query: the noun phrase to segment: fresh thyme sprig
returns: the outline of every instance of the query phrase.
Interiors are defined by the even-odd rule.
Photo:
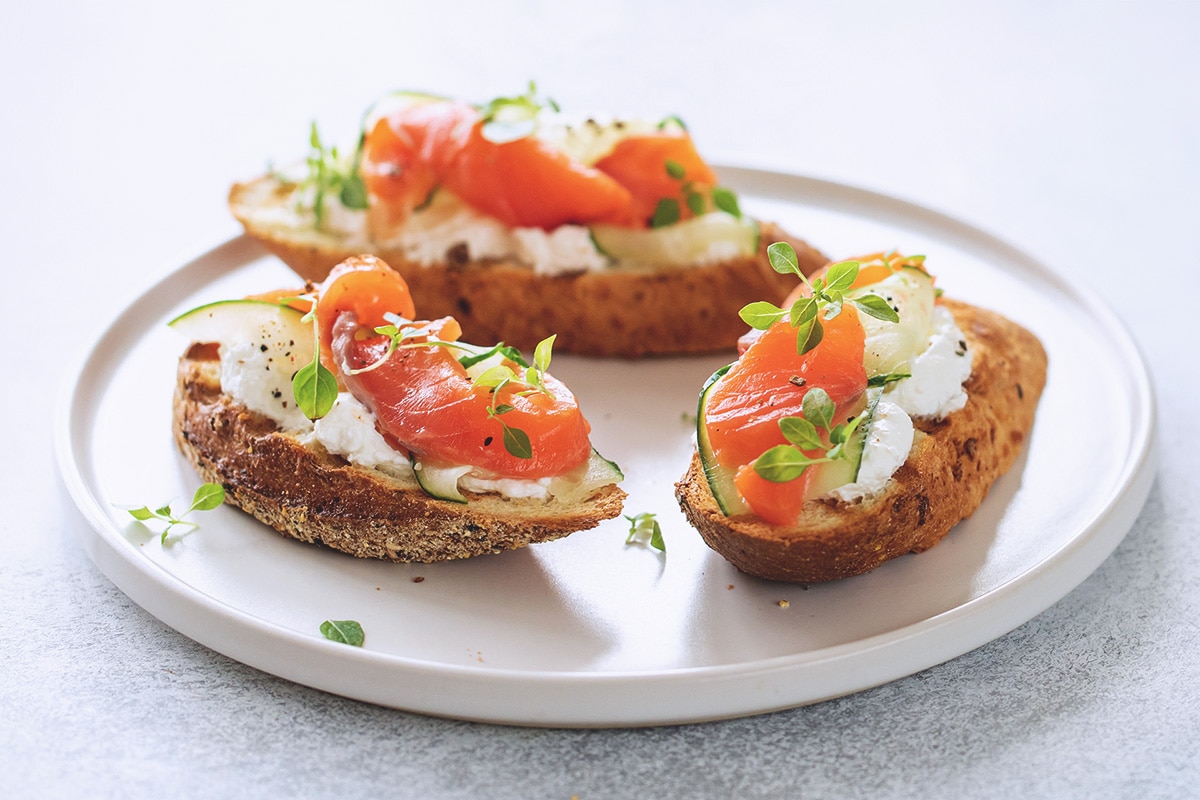
[[[780,274],[795,274],[812,291],[811,295],[798,298],[787,310],[765,301],[751,303],[741,309],[739,316],[754,329],[764,330],[785,317],[797,331],[797,352],[802,355],[817,347],[824,335],[822,320],[831,320],[840,313],[845,302],[849,302],[862,312],[878,319],[895,323],[899,321],[898,312],[882,297],[871,292],[857,297],[847,295],[859,273],[860,263],[856,261],[843,261],[830,266],[824,277],[809,281],[800,269],[794,248],[786,242],[775,242],[768,247],[768,256],[773,269]]]
[[[553,99],[538,97],[536,82],[530,80],[526,94],[509,97],[497,97],[480,107],[483,125],[481,132],[485,139],[494,143],[501,144],[530,136],[537,130],[537,116],[545,107],[557,112],[561,109]]]
[[[644,512],[633,516],[623,515],[630,523],[629,533],[625,541],[625,545],[638,544],[647,545],[664,553],[666,548],[660,525],[656,518],[656,514]]]
[[[152,511],[146,506],[126,510],[135,519],[142,522],[156,519],[167,524],[162,532],[160,541],[165,544],[168,534],[173,528],[183,525],[191,527],[198,527],[198,523],[183,519],[192,512],[211,510],[219,507],[225,498],[225,490],[222,485],[215,483],[203,483],[195,492],[189,507],[177,515],[172,510],[170,502]]]
[[[860,414],[847,423],[832,425],[836,406],[823,388],[815,387],[808,390],[802,401],[803,416],[788,416],[779,420],[779,427],[789,444],[775,446],[767,450],[753,462],[753,468],[762,477],[770,482],[782,483],[797,479],[812,465],[831,462],[850,456],[845,446],[865,415]],[[822,451],[822,456],[811,457],[805,451]],[[826,431],[826,437],[822,437],[821,430]]]
[[[499,402],[502,390],[512,387],[525,387],[515,393],[520,396],[540,392],[549,395],[551,391],[546,387],[545,379],[552,355],[552,347],[557,335],[552,335],[539,342],[535,348],[533,364],[524,367],[522,376],[504,363],[488,368],[475,379],[474,385],[490,389],[491,399],[488,408],[488,417],[496,420],[502,425],[502,436],[506,451],[515,457],[525,459],[532,458],[532,445],[529,437],[524,430],[509,425],[500,417],[516,409],[510,404]]]
[[[336,146],[325,147],[321,141],[316,122],[312,121],[310,131],[309,142],[310,150],[307,157],[308,175],[301,187],[312,189],[312,210],[315,220],[315,226],[319,231],[323,227],[326,215],[326,195],[336,195],[344,207],[363,211],[368,207],[367,192],[359,169],[361,160],[362,146],[361,138],[353,159],[345,164]]]

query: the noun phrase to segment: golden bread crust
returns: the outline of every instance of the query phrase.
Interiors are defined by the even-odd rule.
[[[621,269],[550,277],[537,275],[529,268],[506,261],[465,262],[455,260],[450,252],[444,265],[423,266],[407,260],[401,252],[365,245],[406,279],[422,318],[456,317],[462,326],[464,340],[489,343],[501,341],[529,352],[545,337],[556,333],[555,350],[582,355],[628,358],[709,353],[731,350],[745,328],[737,313],[745,304],[762,299],[780,303],[795,286],[798,279],[774,272],[765,252],[771,242],[786,241],[795,247],[801,268],[807,275],[829,262],[823,254],[770,222],[761,222],[758,252],[754,256],[708,266],[637,271]],[[249,235],[259,240],[306,281],[321,282],[334,265],[361,252],[364,245],[344,242],[332,235],[266,222],[256,212],[265,204],[281,202],[271,178],[233,185],[228,204]]]
[[[995,480],[1013,465],[1032,429],[1036,407],[1046,381],[1047,355],[1034,334],[992,311],[947,299],[942,302],[950,310],[973,351],[973,372],[966,384],[967,406],[937,422],[913,420],[924,434],[880,495],[853,504],[821,499],[807,503],[797,524],[786,527],[773,525],[753,516],[724,517],[712,495],[697,455],[675,490],[681,508],[707,544],[745,573],[768,579],[797,582],[820,582],[865,573],[898,556],[934,547],[956,524],[976,511]]]
[[[510,500],[498,495],[468,495],[467,505],[434,499],[415,486],[300,443],[295,437],[279,431],[273,420],[242,407],[221,391],[214,346],[194,345],[180,361],[174,403],[173,426],[176,443],[205,481],[223,484],[228,501],[285,535],[308,543],[320,543],[355,556],[409,562],[433,562],[493,553],[560,538],[578,530],[590,528],[620,513],[625,493],[616,485],[605,486],[584,502],[572,506],[556,501]]]

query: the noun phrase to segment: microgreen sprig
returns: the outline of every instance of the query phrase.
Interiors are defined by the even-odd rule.
[[[537,116],[546,107],[556,112],[560,110],[558,104],[551,98],[539,98],[535,81],[530,81],[526,94],[510,97],[497,97],[480,107],[483,125],[481,132],[485,139],[494,143],[500,144],[521,139],[533,134],[537,128]]]
[[[656,514],[643,512],[633,516],[623,515],[630,523],[629,533],[625,541],[625,545],[638,544],[647,545],[664,553],[666,548],[660,525],[656,518]]]
[[[362,210],[368,208],[367,193],[359,168],[361,162],[362,138],[353,158],[348,164],[342,159],[336,146],[326,147],[321,141],[316,122],[312,121],[310,129],[309,144],[310,150],[306,160],[309,175],[301,186],[312,189],[312,211],[314,215],[316,229],[321,229],[325,220],[327,195],[336,194],[341,203],[348,208]]]
[[[312,308],[303,316],[301,322],[312,324],[314,340],[314,353],[312,361],[297,371],[292,380],[293,394],[300,410],[310,419],[315,421],[325,416],[332,408],[339,392],[337,378],[321,362],[320,331],[316,314],[316,305],[314,301]]]
[[[172,510],[170,502],[152,511],[146,506],[126,510],[135,519],[142,522],[156,519],[167,524],[162,532],[160,541],[165,544],[169,532],[174,528],[182,525],[196,528],[199,524],[184,518],[192,512],[211,510],[219,507],[225,498],[225,490],[222,485],[215,483],[203,483],[195,492],[189,507],[177,515]]]
[[[810,282],[800,269],[794,248],[786,242],[775,242],[768,247],[768,255],[772,268],[780,274],[795,274],[811,291],[811,295],[800,297],[786,310],[766,301],[752,302],[738,312],[745,323],[758,330],[764,330],[785,317],[797,331],[797,353],[807,353],[819,344],[824,334],[822,320],[828,321],[836,317],[842,310],[844,303],[849,302],[860,311],[878,319],[895,323],[899,321],[898,313],[881,296],[871,293],[855,296],[847,295],[858,275],[860,263],[856,261],[844,261],[831,265],[825,275]]]
[[[524,430],[508,425],[501,416],[516,409],[510,404],[500,402],[501,392],[509,387],[525,387],[515,393],[520,396],[538,393],[551,394],[545,383],[545,379],[552,355],[552,347],[557,335],[552,335],[539,342],[534,351],[534,360],[532,365],[525,366],[523,360],[515,362],[525,367],[520,375],[509,366],[500,364],[488,368],[475,379],[474,385],[490,389],[491,400],[487,409],[489,418],[498,420],[502,427],[502,438],[507,452],[515,457],[525,459],[532,458],[532,446],[530,438]]]
[[[753,462],[753,469],[762,477],[770,482],[782,483],[797,479],[812,465],[831,462],[848,456],[846,445],[864,417],[860,414],[845,424],[832,425],[836,406],[823,388],[815,387],[808,390],[802,401],[803,416],[787,416],[779,421],[780,430],[789,444],[781,444],[767,450]],[[815,457],[804,451],[815,451],[824,453]],[[820,434],[823,429],[826,433],[825,438]]]

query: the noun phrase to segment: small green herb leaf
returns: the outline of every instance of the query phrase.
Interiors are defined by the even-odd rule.
[[[717,186],[712,189],[711,195],[713,203],[716,208],[740,219],[742,214],[737,196],[733,191],[725,187]]]
[[[368,206],[368,196],[364,181],[357,170],[346,177],[341,188],[339,199],[346,208],[357,210],[366,210]]]
[[[783,483],[799,478],[814,461],[797,448],[789,445],[778,445],[766,451],[753,462],[753,468],[758,475],[766,480],[777,483]]]
[[[532,448],[530,439],[526,432],[518,428],[511,427],[502,423],[504,445],[507,452],[517,458],[526,459],[532,458]]]
[[[155,517],[155,513],[150,511],[147,507],[144,506],[136,509],[128,509],[128,511],[137,521],[146,521]]]
[[[670,159],[665,160],[665,168],[668,176],[675,180],[682,180],[686,174],[685,168],[678,162]]]
[[[625,519],[630,522],[629,532],[625,542],[627,545],[634,544],[647,544],[651,547],[665,553],[666,548],[660,525],[654,513],[641,513],[634,516],[625,515]]]
[[[211,510],[220,506],[224,501],[226,493],[222,485],[214,483],[207,483],[200,485],[194,494],[191,505],[186,513],[194,510],[199,511]]]
[[[911,373],[889,373],[891,374],[873,376],[868,379],[868,387],[878,387],[907,378],[911,377]]]
[[[681,211],[678,201],[670,198],[663,198],[658,201],[653,215],[650,221],[651,228],[658,228],[673,224],[679,221],[681,217]]]
[[[849,289],[857,277],[860,265],[858,261],[844,261],[831,265],[826,275],[826,292],[833,293],[843,293]]]
[[[353,620],[326,620],[320,624],[319,631],[328,640],[357,647],[362,647],[365,640],[365,634],[360,623]]]
[[[474,380],[475,385],[496,389],[507,383],[514,381],[517,377],[513,370],[505,365],[497,365],[487,369]]]
[[[814,387],[807,392],[802,401],[802,408],[805,418],[813,424],[819,427],[829,428],[836,411],[835,405],[824,388]]]
[[[824,333],[822,324],[818,318],[815,317],[807,322],[800,324],[797,328],[797,350],[798,354],[802,355],[812,350],[822,341]]]
[[[792,444],[805,450],[824,449],[825,446],[814,424],[804,417],[789,416],[779,420],[779,426],[785,438]]]
[[[317,356],[312,362],[298,370],[292,381],[294,396],[301,410],[309,419],[316,420],[328,414],[337,398],[338,390],[337,380],[329,370],[321,364]]]
[[[705,198],[701,193],[692,191],[685,194],[685,201],[690,212],[695,216],[701,216],[705,211]]]
[[[790,323],[793,327],[797,327],[813,321],[817,316],[819,309],[819,305],[815,297],[807,297],[798,299],[791,307],[789,315]]]
[[[786,242],[775,242],[768,246],[768,257],[773,269],[780,274],[790,274],[801,275],[797,256],[792,245]]]
[[[899,323],[899,316],[895,309],[882,297],[876,294],[867,294],[857,298],[847,298],[853,305],[865,313],[877,319],[895,323]]]
[[[553,334],[539,342],[535,348],[534,353],[534,365],[539,372],[544,374],[548,370],[552,355],[552,349],[557,335]]]
[[[788,312],[766,301],[758,301],[744,306],[739,312],[740,318],[751,327],[757,330],[764,330],[788,314]]]

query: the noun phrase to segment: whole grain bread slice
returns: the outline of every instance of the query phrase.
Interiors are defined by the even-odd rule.
[[[751,515],[725,517],[712,496],[698,456],[694,456],[684,478],[675,486],[679,506],[707,544],[743,572],[763,578],[801,583],[826,581],[865,573],[900,555],[930,549],[980,506],[994,482],[1012,467],[1031,432],[1038,402],[1046,382],[1047,354],[1038,339],[1026,329],[992,311],[948,299],[944,300],[973,351],[973,372],[966,384],[967,406],[939,421],[913,420],[920,433],[907,461],[897,470],[880,495],[852,503],[824,499],[808,501],[796,525],[778,527]]]
[[[780,303],[797,284],[797,278],[779,274],[771,268],[765,249],[773,242],[786,241],[795,247],[800,267],[807,275],[829,262],[821,252],[770,222],[760,222],[759,246],[755,255],[703,266],[621,269],[544,276],[517,262],[501,260],[471,261],[462,248],[451,248],[443,263],[427,266],[410,261],[403,252],[364,240],[323,232],[298,224],[294,214],[272,213],[295,203],[292,189],[269,176],[232,186],[228,206],[250,236],[261,242],[306,281],[320,282],[334,265],[366,251],[383,259],[404,277],[424,318],[455,316],[462,326],[464,339],[479,342],[503,342],[529,352],[545,337],[556,333],[555,351],[602,357],[635,357],[698,354],[731,350],[744,329],[737,313],[747,303],[764,300]]]
[[[174,402],[173,426],[176,443],[204,480],[224,485],[227,501],[288,537],[333,548],[358,557],[408,562],[434,562],[499,552],[560,538],[576,531],[591,528],[620,513],[625,493],[615,484],[604,486],[577,503],[507,498],[501,495],[464,493],[470,502],[463,504],[431,498],[414,482],[350,463],[279,429],[272,419],[244,408],[222,391],[216,345],[194,344],[180,360]]]

